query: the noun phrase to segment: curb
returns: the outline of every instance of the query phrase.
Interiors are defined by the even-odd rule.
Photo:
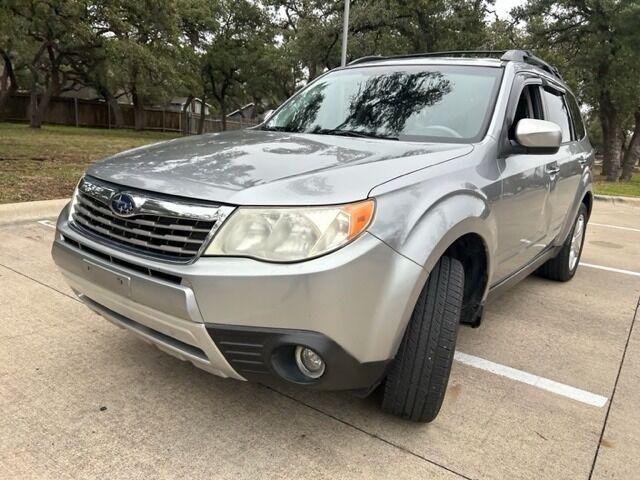
[[[25,202],[6,204],[0,204],[0,226],[16,223],[38,220],[48,218],[55,218],[69,201],[66,197],[65,199]]]
[[[605,195],[594,195],[594,200],[604,202],[608,202],[614,204],[618,203],[623,204],[630,206],[636,206],[640,207],[640,198],[634,197],[615,196]]]

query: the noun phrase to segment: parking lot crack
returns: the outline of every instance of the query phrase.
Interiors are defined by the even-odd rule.
[[[57,289],[56,288],[41,281],[26,274],[6,265],[0,263],[0,267],[2,267],[14,273],[32,281],[40,285],[60,294],[77,302],[81,303],[81,301],[75,297]]]
[[[374,439],[382,442],[393,448],[399,450],[420,460],[440,468],[461,478],[468,480],[473,480],[473,478],[452,469],[404,447],[379,436],[347,421],[340,418],[332,414],[287,394],[267,385],[262,384],[265,388],[294,402],[304,406],[333,420],[353,429]]]
[[[640,298],[639,296],[631,323],[618,370],[610,398],[605,417],[592,463],[589,478],[590,480],[592,478],[599,453],[601,445],[603,444],[603,439],[612,405],[614,401],[615,395],[621,374],[622,368],[624,364],[628,348],[636,321],[640,312]]]

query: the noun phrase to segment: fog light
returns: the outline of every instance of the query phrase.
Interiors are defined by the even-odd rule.
[[[313,350],[307,347],[301,346],[297,346],[295,350],[295,357],[297,365],[300,370],[305,376],[316,379],[322,376],[325,370],[325,364],[322,358]]]

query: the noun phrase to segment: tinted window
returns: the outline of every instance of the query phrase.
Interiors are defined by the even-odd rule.
[[[515,139],[515,130],[519,121],[523,119],[543,119],[540,106],[539,87],[536,85],[525,85],[519,99],[514,117],[513,123],[509,131],[509,139]]]
[[[515,123],[522,119],[529,118],[534,118],[533,109],[529,87],[531,86],[526,86],[523,90],[518,102],[514,122]]]
[[[362,133],[411,140],[465,142],[477,140],[483,136],[492,111],[503,70],[497,68],[449,66],[389,67],[372,67],[354,68],[332,72],[314,82],[285,104],[280,110],[263,128],[282,131],[322,134],[335,134],[336,130]]]
[[[575,140],[581,140],[585,135],[585,127],[582,118],[580,109],[573,95],[568,94],[566,97],[568,100],[569,107],[573,123],[575,136]]]
[[[564,95],[554,91],[544,90],[544,97],[547,110],[547,116],[546,120],[556,123],[562,129],[562,143],[571,141],[571,134],[570,119],[565,101],[564,100]]]

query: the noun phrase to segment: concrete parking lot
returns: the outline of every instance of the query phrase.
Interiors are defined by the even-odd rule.
[[[568,285],[532,277],[490,303],[480,329],[462,328],[448,392],[440,415],[432,425],[415,425],[381,413],[372,399],[360,400],[347,394],[309,392],[293,388],[275,388],[217,378],[165,354],[98,317],[76,300],[57,272],[49,254],[54,231],[48,219],[15,221],[0,228],[0,478],[443,478],[628,479],[640,477],[640,330],[634,324],[640,296],[640,204],[596,202],[579,271]]]

